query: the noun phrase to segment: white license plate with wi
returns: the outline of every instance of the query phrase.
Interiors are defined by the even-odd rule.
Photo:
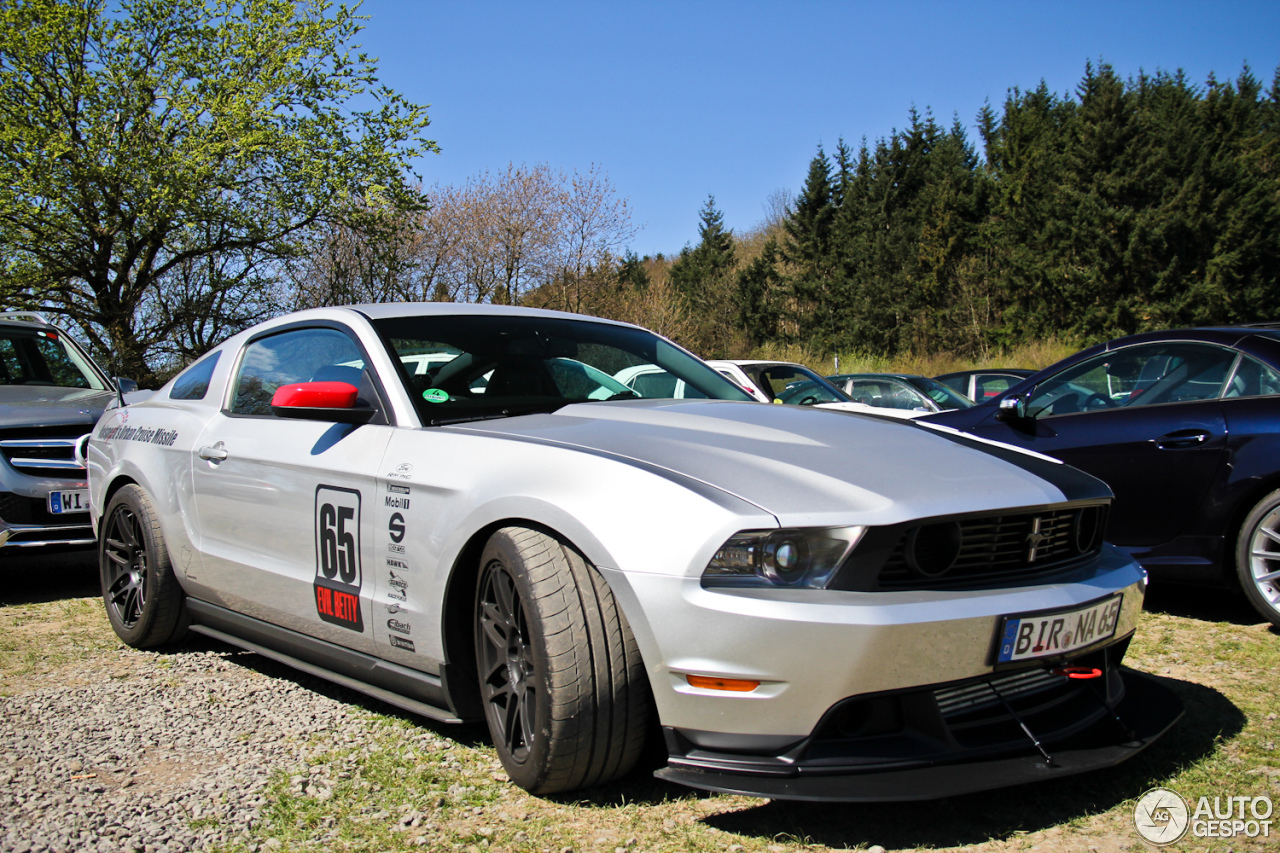
[[[1112,637],[1116,631],[1123,600],[1123,594],[1116,594],[1107,598],[1069,610],[1044,614],[1040,613],[1003,617],[996,659],[997,664],[1037,658],[1062,655]]]
[[[61,490],[51,492],[48,497],[48,510],[51,514],[56,515],[71,513],[87,512],[89,508],[89,490]]]

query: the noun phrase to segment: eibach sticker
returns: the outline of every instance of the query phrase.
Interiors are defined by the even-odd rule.
[[[316,573],[314,586],[317,612],[322,621],[359,632],[364,630],[360,604],[362,577],[360,531],[361,496],[359,491],[338,487],[321,485],[317,487],[315,497]]]

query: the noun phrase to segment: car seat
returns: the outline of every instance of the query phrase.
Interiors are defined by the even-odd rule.
[[[536,396],[545,397],[561,397],[560,392],[543,362],[538,360],[521,360],[504,362],[495,367],[486,387],[485,398],[518,397]]]

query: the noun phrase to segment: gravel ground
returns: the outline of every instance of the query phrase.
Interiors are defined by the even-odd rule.
[[[300,775],[313,750],[360,746],[377,723],[375,715],[360,705],[360,695],[194,634],[181,649],[161,653],[141,652],[120,645],[114,650],[90,652],[50,673],[5,685],[0,706],[0,794],[0,851],[183,851],[225,846],[252,848],[246,831],[258,821],[267,782],[276,770]],[[95,578],[84,569],[85,558],[66,558],[54,569],[42,561],[23,570],[30,557],[6,561],[16,580],[0,599],[2,605],[53,599],[49,589],[91,594]],[[326,780],[294,776],[294,787],[324,798]],[[422,747],[440,748],[448,742],[425,725],[421,730]],[[51,570],[64,576],[50,581]]]
[[[132,850],[158,851],[198,849],[230,841],[225,825],[243,831],[254,824],[264,803],[263,790],[273,770],[303,765],[308,743],[322,733],[328,745],[355,740],[368,728],[368,716],[345,702],[230,660],[243,654],[212,644],[165,656],[129,650],[117,653],[109,679],[103,679],[101,661],[60,670],[58,686],[45,686],[0,700],[0,753],[9,756],[10,766],[0,770],[0,849],[9,851]]]

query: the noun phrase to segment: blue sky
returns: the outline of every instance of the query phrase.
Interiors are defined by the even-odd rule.
[[[873,143],[905,125],[912,105],[948,124],[954,114],[971,130],[985,100],[998,109],[1010,87],[1033,88],[1043,79],[1054,92],[1072,92],[1090,60],[1110,63],[1122,76],[1181,68],[1194,83],[1236,77],[1246,62],[1267,86],[1280,62],[1280,0],[1220,0],[1216,2],[949,2],[921,0],[866,2],[525,2],[365,0],[360,12],[372,17],[357,41],[379,61],[381,81],[417,102],[432,104],[430,133],[444,153],[420,160],[417,170],[427,184],[456,184],[484,171],[500,172],[509,164],[546,164],[569,173],[598,163],[632,207],[637,254],[672,253],[697,240],[698,212],[710,193],[729,227],[741,232],[762,222],[770,193],[798,191],[819,143],[831,152],[841,137],[855,145],[864,137]]]

